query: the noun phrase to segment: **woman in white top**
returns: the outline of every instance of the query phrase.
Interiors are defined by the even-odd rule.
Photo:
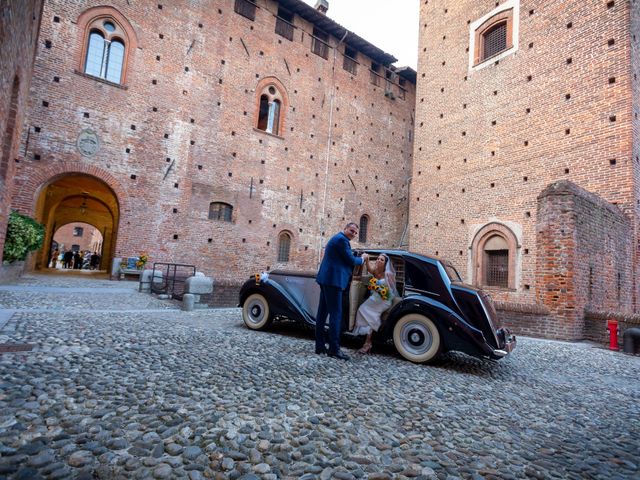
[[[370,296],[359,308],[356,315],[356,321],[353,333],[357,335],[366,335],[366,339],[364,344],[358,353],[369,353],[372,346],[372,334],[379,329],[381,322],[381,316],[383,312],[389,308],[393,297],[398,295],[395,284],[395,272],[392,263],[385,254],[381,254],[374,260],[367,260],[366,266],[372,277],[368,284],[368,288],[371,292]]]

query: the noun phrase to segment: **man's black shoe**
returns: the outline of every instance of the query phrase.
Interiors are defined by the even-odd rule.
[[[324,348],[316,348],[315,351],[316,354],[321,355],[327,354],[327,350]]]
[[[347,361],[350,360],[350,357],[341,351],[339,351],[334,353],[330,352],[328,354],[329,357],[332,357]]]

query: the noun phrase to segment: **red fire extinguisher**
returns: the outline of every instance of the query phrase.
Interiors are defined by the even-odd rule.
[[[607,322],[607,329],[609,333],[609,341],[610,339],[609,349],[617,351],[618,349],[618,321],[610,318]]]

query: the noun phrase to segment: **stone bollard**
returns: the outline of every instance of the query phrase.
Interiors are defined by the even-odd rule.
[[[139,283],[139,292],[151,293],[151,284],[162,284],[162,271],[156,271],[154,276],[154,270],[150,269],[146,269],[141,273]]]
[[[194,300],[195,308],[199,307],[198,303],[200,300],[200,296],[204,294],[209,294],[213,292],[213,280],[211,277],[207,277],[202,274],[198,275],[198,271],[195,276],[188,277],[185,281],[185,295],[190,294],[194,296]]]
[[[195,295],[187,293],[186,292],[183,296],[183,310],[188,311],[193,311],[195,307]]]

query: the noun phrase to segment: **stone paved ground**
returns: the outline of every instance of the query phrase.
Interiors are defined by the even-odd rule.
[[[0,291],[0,343],[33,343],[32,352],[0,354],[0,476],[13,479],[256,478],[352,479],[563,478],[631,479],[640,477],[640,359],[588,345],[521,338],[514,354],[498,363],[483,362],[460,354],[449,355],[434,366],[418,366],[402,360],[390,349],[370,356],[353,356],[351,363],[314,355],[311,335],[289,325],[270,332],[254,332],[244,328],[239,309],[181,312],[175,305],[135,291],[136,283],[34,275]]]

